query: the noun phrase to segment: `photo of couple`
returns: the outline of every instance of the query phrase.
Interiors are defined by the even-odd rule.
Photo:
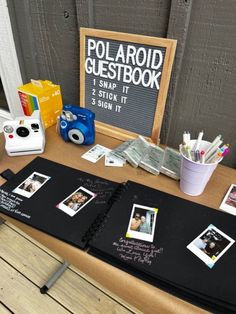
[[[158,211],[157,208],[153,208],[141,205],[135,204],[133,204],[133,206],[130,218],[129,225],[126,235],[128,237],[139,239],[151,242],[153,241],[154,233],[155,229],[156,217]]]
[[[67,206],[75,211],[76,211],[84,204],[85,204],[91,195],[86,195],[84,191],[79,191],[75,193],[65,201],[62,203]]]
[[[131,224],[130,229],[135,231],[142,232],[149,234],[151,234],[151,229],[150,222],[149,224],[146,220],[146,216],[141,216],[140,213],[135,213],[135,215],[131,222]]]
[[[214,257],[218,256],[225,248],[230,242],[229,240],[225,238],[215,230],[213,228],[208,230],[207,231],[204,235],[203,235],[195,240],[194,243],[200,250],[209,256],[209,257],[214,259]]]
[[[96,194],[90,191],[83,187],[79,187],[79,188],[67,197],[60,203],[56,206],[60,209],[72,217],[89,203],[96,197]]]
[[[33,172],[29,177],[16,188],[13,191],[13,192],[26,197],[29,198],[43,186],[50,178],[51,177],[35,172]]]
[[[235,240],[234,240],[216,227],[211,224],[196,238],[186,247],[197,256],[211,269],[214,265],[229,248],[234,244]]]

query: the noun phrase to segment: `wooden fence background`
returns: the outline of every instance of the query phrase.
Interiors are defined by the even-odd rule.
[[[178,45],[161,133],[161,142],[177,149],[182,137],[183,130],[189,130],[194,138],[200,130],[205,130],[204,138],[211,141],[218,133],[223,135],[225,143],[231,143],[231,152],[222,163],[231,167],[236,167],[236,112],[235,108],[236,100],[236,1],[230,0],[138,0],[57,0],[50,1],[43,0],[8,0],[9,10],[23,78],[26,84],[31,78],[40,79],[48,79],[61,85],[63,96],[63,102],[68,103],[79,104],[79,27],[87,27],[177,39]]]

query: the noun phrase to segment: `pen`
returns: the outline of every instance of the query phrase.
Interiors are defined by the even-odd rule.
[[[43,294],[46,294],[47,292],[51,287],[65,271],[68,268],[69,264],[66,260],[57,270],[45,284],[45,285],[40,288],[40,292]]]
[[[184,130],[183,137],[183,145],[189,145],[190,139],[190,133],[185,131]]]
[[[223,154],[224,152],[229,150],[229,144],[226,144],[221,147],[220,146],[220,150],[222,151]]]
[[[200,160],[200,151],[199,150],[195,150],[194,154],[195,156],[195,162],[199,162]]]
[[[183,142],[182,140],[184,146],[185,145],[187,144],[187,133],[188,132],[184,131],[183,136]]]
[[[190,146],[186,146],[186,155],[187,153],[186,157],[191,160],[192,160],[191,153],[191,147]]]
[[[204,133],[202,130],[201,133],[200,131],[197,139],[193,148],[193,151],[195,151],[199,150],[200,144],[203,137]]]
[[[190,143],[191,137],[189,130],[187,133],[187,145],[191,144]]]
[[[214,147],[217,142],[221,140],[222,135],[218,135],[211,144],[210,144],[205,153],[207,155],[209,151],[210,151],[212,147]]]
[[[201,150],[200,155],[200,161],[201,163],[205,163],[205,151],[203,150]]]
[[[180,145],[180,151],[183,155],[191,160],[192,160],[190,152],[191,151],[191,147],[186,145]]]
[[[211,145],[211,149],[210,150],[208,149],[205,154],[206,154],[205,157],[206,162],[210,157],[211,159],[212,154],[213,154],[217,151],[218,147],[222,144],[223,141],[221,140],[217,140],[219,141],[216,141],[214,145]]]
[[[222,152],[221,156],[222,154],[222,157],[224,157],[231,151],[229,150],[231,149],[227,148]]]
[[[207,163],[213,163],[221,159],[222,157],[222,152],[221,154],[218,150],[215,155],[214,153],[208,160]]]

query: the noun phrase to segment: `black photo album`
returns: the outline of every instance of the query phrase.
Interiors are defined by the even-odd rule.
[[[109,205],[109,201],[119,184],[54,162],[37,156],[33,161],[20,171],[4,184],[0,187],[0,211],[8,215],[29,225],[82,249],[86,247],[87,242],[85,238],[86,233],[91,225],[98,216],[107,211]]]
[[[10,216],[73,245],[81,249],[86,249],[88,253],[97,257],[141,279],[190,302],[216,312],[236,312],[235,286],[236,282],[235,262],[236,258],[236,217],[180,198],[131,181],[121,184],[39,157],[35,159],[0,187],[0,211]]]

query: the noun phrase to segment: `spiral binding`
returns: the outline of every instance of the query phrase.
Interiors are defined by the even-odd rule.
[[[118,187],[113,193],[111,197],[108,201],[106,209],[102,212],[98,214],[98,215],[88,229],[82,238],[82,242],[84,242],[88,243],[94,236],[98,231],[102,229],[106,222],[109,217],[108,213],[111,207],[114,203],[119,201],[121,198],[122,193],[128,189],[128,184],[126,183],[121,183]]]

